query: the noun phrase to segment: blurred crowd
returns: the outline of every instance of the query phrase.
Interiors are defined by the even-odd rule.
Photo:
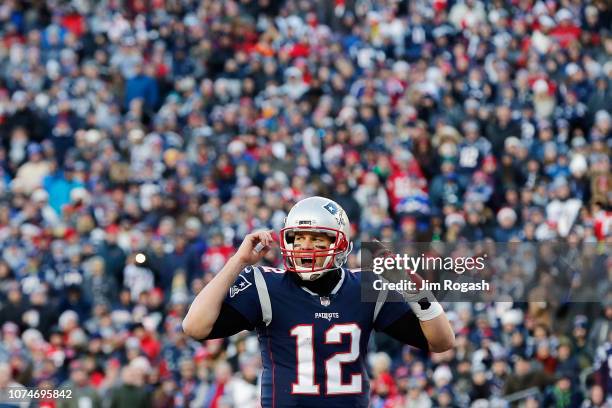
[[[219,271],[246,233],[259,228],[280,229],[286,212],[298,200],[314,194],[328,196],[343,206],[351,220],[356,246],[350,265],[358,265],[359,243],[364,240],[537,242],[559,240],[597,247],[598,277],[604,286],[612,281],[612,263],[608,258],[612,232],[610,154],[612,130],[612,10],[606,0],[283,0],[4,0],[0,5],[0,386],[70,387],[79,398],[45,405],[75,407],[80,397],[95,407],[179,406],[256,407],[260,366],[256,337],[243,332],[229,340],[193,341],[185,337],[180,324],[192,297]],[[562,302],[450,304],[446,307],[457,332],[456,349],[430,357],[376,334],[371,356],[373,407],[504,406],[501,398],[527,406],[598,407],[612,404],[612,298],[604,298],[586,308]],[[265,262],[279,264],[279,254],[272,254]],[[554,323],[564,316],[570,322],[561,327]]]

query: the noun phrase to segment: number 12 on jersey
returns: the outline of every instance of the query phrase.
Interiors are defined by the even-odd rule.
[[[326,395],[336,395],[362,393],[362,373],[352,374],[349,383],[342,383],[342,364],[352,363],[359,358],[359,351],[361,331],[360,327],[354,323],[334,324],[325,332],[324,338],[325,344],[342,344],[342,335],[350,335],[348,352],[336,353],[325,361],[326,383]],[[292,385],[292,394],[319,395],[319,384],[315,383],[314,326],[310,324],[302,324],[292,328],[290,332],[291,336],[296,337],[297,380]]]

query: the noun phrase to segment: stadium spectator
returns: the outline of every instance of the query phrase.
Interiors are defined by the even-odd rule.
[[[494,302],[448,304],[457,334],[457,349],[426,364],[380,336],[372,347],[388,356],[389,366],[374,376],[375,402],[381,406],[465,406],[537,385],[540,394],[525,400],[526,405],[544,404],[606,406],[612,403],[609,360],[612,307],[607,296],[611,274],[610,151],[612,140],[612,40],[610,4],[602,0],[509,2],[423,0],[354,2],[185,0],[180,2],[7,1],[0,5],[0,320],[0,383],[16,380],[26,386],[56,388],[75,375],[92,399],[111,406],[179,406],[190,400],[222,406],[254,406],[259,362],[248,335],[203,346],[186,339],[179,326],[190,300],[209,280],[246,233],[258,228],[278,229],[294,201],[313,194],[333,197],[348,210],[357,244],[349,262],[358,267],[360,242],[375,238],[395,242],[496,242],[532,246],[494,267],[500,294],[516,297],[510,310]],[[546,242],[581,246],[580,262],[570,250],[558,257],[544,249]],[[579,268],[579,276],[564,280],[564,262]],[[264,262],[277,267],[280,258],[271,253]],[[570,303],[583,296],[591,303]]]

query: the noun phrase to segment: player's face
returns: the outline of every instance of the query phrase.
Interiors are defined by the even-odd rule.
[[[313,232],[296,232],[294,240],[294,250],[324,250],[328,249],[332,243],[332,239],[327,235],[323,233]],[[308,268],[312,267],[312,257],[306,257],[304,258],[296,258],[297,266],[308,267]],[[322,267],[326,257],[322,257],[318,256],[315,261],[316,262],[315,267]]]

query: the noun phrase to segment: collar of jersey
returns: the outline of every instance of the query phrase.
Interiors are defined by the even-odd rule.
[[[336,285],[330,293],[330,296],[334,295],[338,292],[342,285],[345,278],[345,272],[343,268],[341,268],[341,277],[337,284]],[[301,289],[314,296],[322,296],[302,286],[300,286]]]

